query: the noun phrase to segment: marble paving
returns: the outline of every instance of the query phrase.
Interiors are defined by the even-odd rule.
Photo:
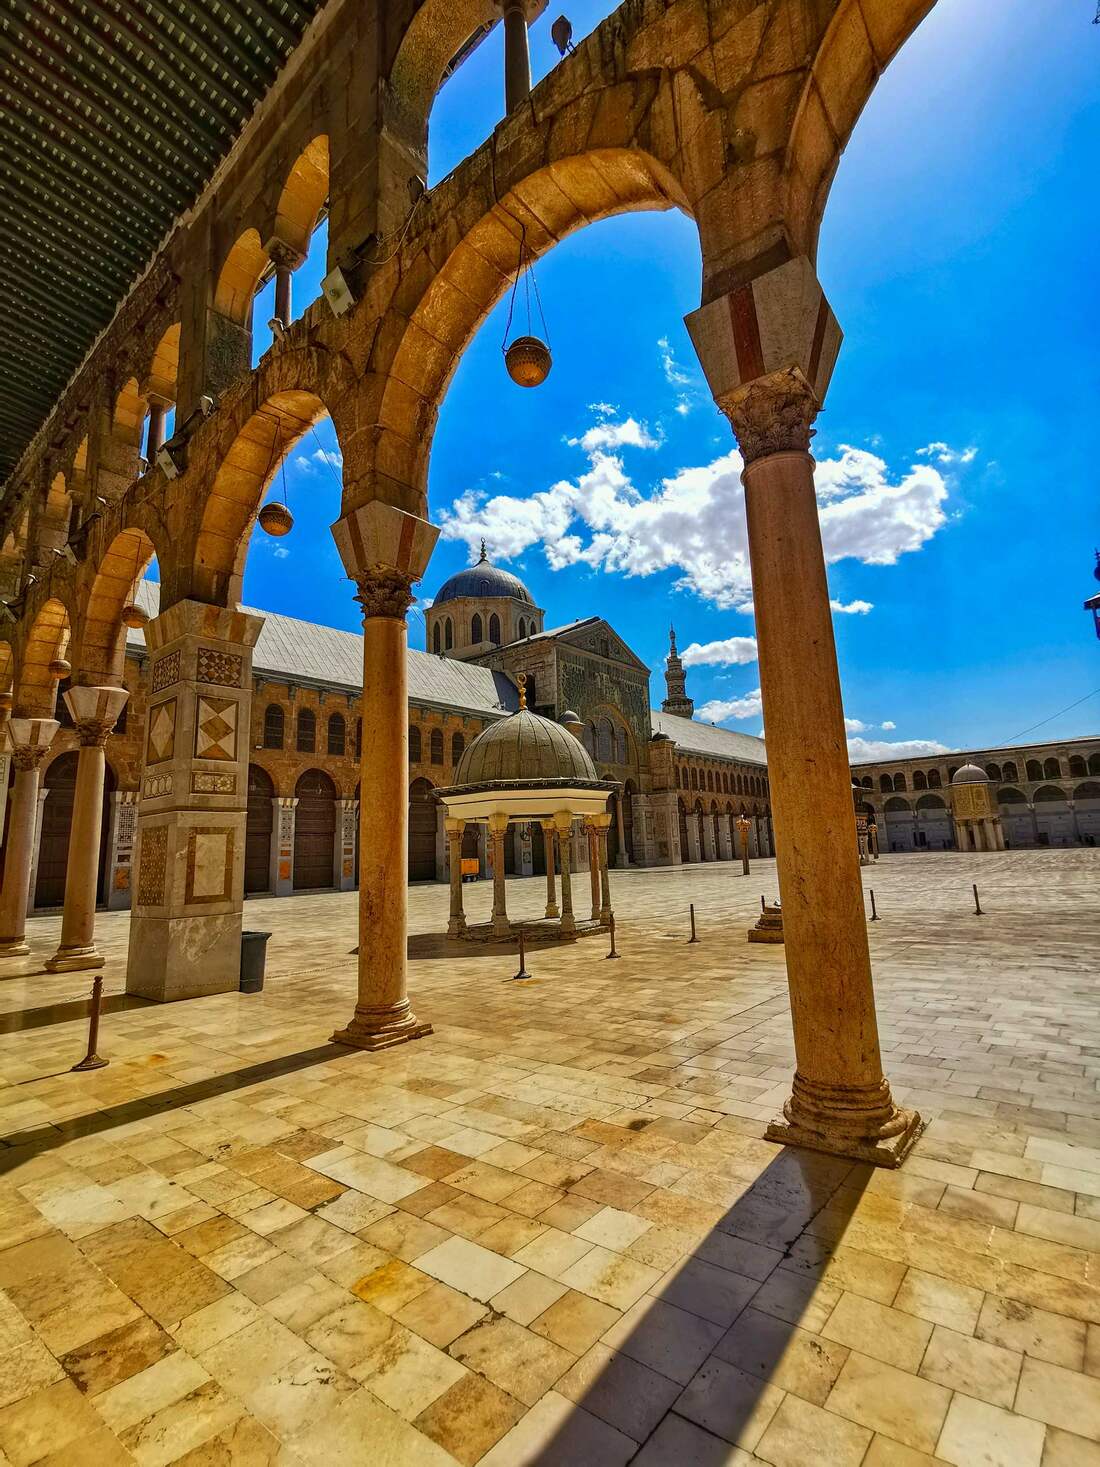
[[[773,863],[757,862],[747,880],[733,864],[611,873],[621,961],[605,961],[600,938],[529,954],[530,982],[513,983],[514,953],[445,943],[446,888],[411,890],[411,989],[432,1036],[376,1057],[328,1044],[354,1002],[355,893],[248,902],[245,925],[272,931],[266,990],[164,1006],[123,1004],[126,914],[100,916],[109,1000],[99,1041],[108,1069],[70,1074],[85,1045],[88,975],[44,975],[61,924],[55,915],[28,922],[32,957],[0,964],[0,1465],[277,1464],[281,1467],[620,1467],[931,1467],[1100,1467],[1100,1020],[1097,999],[1100,850],[888,856],[864,873],[883,919],[870,927],[886,1066],[899,1099],[922,1109],[931,1124],[901,1173],[884,1173],[764,1143],[761,1129],[788,1093],[792,1053],[782,949],[746,943],[762,895],[776,896]],[[510,882],[511,914],[536,916],[544,882]],[[486,883],[469,892],[468,913],[489,913]],[[701,942],[687,947],[687,902],[695,901]],[[978,881],[985,916],[974,916],[970,882]]]

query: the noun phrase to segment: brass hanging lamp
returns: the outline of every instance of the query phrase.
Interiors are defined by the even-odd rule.
[[[294,523],[293,516],[286,502],[285,455],[281,465],[283,501],[273,500],[262,507],[258,516],[260,527],[273,538],[280,538],[286,535],[292,530]],[[268,473],[269,477],[273,466],[280,435],[279,423],[276,418]]]
[[[548,333],[534,270],[534,257],[528,251],[526,245],[526,227],[522,224],[516,276],[510,298],[508,316],[502,346],[506,368],[511,379],[520,387],[530,388],[542,385],[552,368],[552,357],[548,343]],[[527,333],[516,337],[509,345],[508,339],[512,326],[517,294],[521,278],[524,283]],[[541,324],[543,338],[532,333],[532,292]]]

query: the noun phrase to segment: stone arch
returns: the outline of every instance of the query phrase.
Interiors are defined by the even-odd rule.
[[[390,361],[378,360],[374,368],[386,378],[379,407],[376,451],[379,473],[403,488],[391,490],[395,504],[414,513],[423,513],[429,457],[438,410],[462,354],[490,309],[509,289],[516,270],[522,229],[528,253],[537,258],[580,227],[621,213],[678,207],[690,214],[687,195],[668,168],[653,155],[631,146],[599,148],[553,160],[519,181],[470,225],[423,288],[423,273],[410,268],[410,283],[398,289],[376,339],[395,344]],[[440,215],[448,203],[445,184],[439,192]],[[417,239],[409,240],[409,253],[416,254]]]
[[[38,718],[53,718],[56,704],[57,680],[49,669],[51,663],[66,656],[70,635],[70,621],[68,609],[59,598],[47,599],[38,610],[28,630],[17,664],[13,710],[15,716]]]
[[[329,141],[327,135],[320,135],[309,142],[296,159],[289,173],[276,208],[275,234],[278,239],[304,255],[308,253],[310,241],[329,191]]]
[[[1027,803],[1024,794],[1016,788],[1010,786],[999,789],[997,795],[998,803],[1010,804]]]
[[[946,808],[944,800],[939,796],[932,794],[925,794],[916,800],[916,806],[917,810],[943,810]]]
[[[1066,802],[1067,798],[1066,792],[1051,785],[1045,785],[1034,792],[1033,800],[1037,803],[1045,803]]]
[[[1100,783],[1093,781],[1086,781],[1074,789],[1073,798],[1078,801],[1083,800],[1100,800]]]
[[[1088,774],[1100,774],[1100,752],[1090,754],[1087,761]]]
[[[36,537],[38,554],[43,562],[52,550],[62,550],[68,541],[71,524],[73,503],[68,491],[64,474],[59,472],[53,476],[39,512]]]
[[[884,811],[888,813],[910,813],[911,808],[908,801],[898,796],[894,796],[884,802]]]
[[[117,685],[122,678],[125,650],[125,638],[121,618],[122,608],[136,597],[138,585],[155,554],[153,542],[142,528],[131,526],[121,531],[113,538],[99,562],[77,631],[74,646],[74,682],[92,684],[102,680]]]
[[[115,400],[112,418],[112,437],[136,450],[140,450],[147,404],[136,377],[131,377],[120,390]]]
[[[249,326],[253,301],[259,281],[268,263],[268,258],[256,228],[247,228],[235,241],[224,262],[215,287],[213,306],[218,313],[239,325]]]
[[[470,42],[494,24],[500,14],[492,0],[423,0],[406,30],[389,69],[387,94],[392,112],[390,123],[405,143],[426,159],[428,120],[436,93],[457,59],[467,48]]]
[[[1060,761],[1054,757],[1048,757],[1043,764],[1043,777],[1047,779],[1057,779],[1062,777],[1062,772]]]
[[[178,378],[181,324],[177,322],[168,327],[161,337],[154,351],[146,377],[142,385],[143,396],[157,395],[170,403],[176,402]]]

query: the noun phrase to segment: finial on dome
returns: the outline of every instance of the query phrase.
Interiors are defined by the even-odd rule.
[[[526,695],[526,689],[527,675],[524,671],[518,674],[519,702],[519,710],[522,711],[527,708]]]
[[[479,564],[487,561],[487,548],[485,539],[482,537],[480,548]]]

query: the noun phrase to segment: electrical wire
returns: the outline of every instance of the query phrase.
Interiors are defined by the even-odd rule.
[[[1089,699],[1100,693],[1100,686],[1058,712],[1034,724],[1022,731],[1011,736],[1003,741],[1005,745],[1013,743],[1018,739],[1060,717],[1077,707]]]

